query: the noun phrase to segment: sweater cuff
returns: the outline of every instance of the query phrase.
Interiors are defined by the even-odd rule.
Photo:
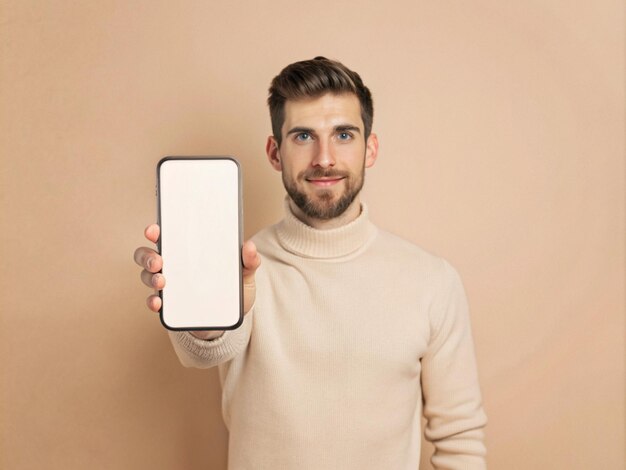
[[[175,350],[182,364],[187,367],[209,368],[233,358],[245,349],[248,343],[250,336],[252,320],[252,310],[245,315],[242,325],[236,329],[232,330],[226,330],[223,335],[218,338],[211,340],[204,340],[197,338],[187,331],[168,331],[169,335]]]

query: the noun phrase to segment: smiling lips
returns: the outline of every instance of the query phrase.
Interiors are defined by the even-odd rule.
[[[331,186],[336,184],[345,178],[345,176],[336,176],[334,177],[311,178],[307,178],[306,181],[316,186],[322,187],[326,187]]]

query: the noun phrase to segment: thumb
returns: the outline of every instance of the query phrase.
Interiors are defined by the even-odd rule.
[[[243,278],[244,286],[249,285],[254,283],[254,275],[261,263],[261,259],[257,251],[255,244],[251,241],[246,241],[242,247]]]
[[[249,241],[242,246],[243,280],[243,298],[244,302],[243,309],[244,313],[248,313],[254,304],[256,296],[255,273],[261,262],[260,256],[258,254],[256,247],[253,242]]]

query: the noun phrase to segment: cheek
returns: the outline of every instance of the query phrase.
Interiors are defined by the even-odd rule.
[[[299,177],[302,172],[303,172],[304,168],[300,168],[294,164],[294,162],[290,160],[282,160],[282,169],[283,177],[291,180],[296,181]]]
[[[350,148],[340,149],[336,154],[339,159],[347,166],[351,168],[358,168],[360,169],[364,162],[365,156],[365,148],[361,146],[357,148]]]
[[[293,175],[294,176],[305,170],[310,166],[312,159],[312,153],[309,148],[299,147],[301,148],[292,149],[288,152],[285,152],[281,161],[283,170]]]

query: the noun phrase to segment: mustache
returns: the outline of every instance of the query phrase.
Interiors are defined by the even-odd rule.
[[[308,179],[331,178],[340,178],[349,176],[349,172],[332,169],[315,168],[306,170],[299,174],[300,179]]]

